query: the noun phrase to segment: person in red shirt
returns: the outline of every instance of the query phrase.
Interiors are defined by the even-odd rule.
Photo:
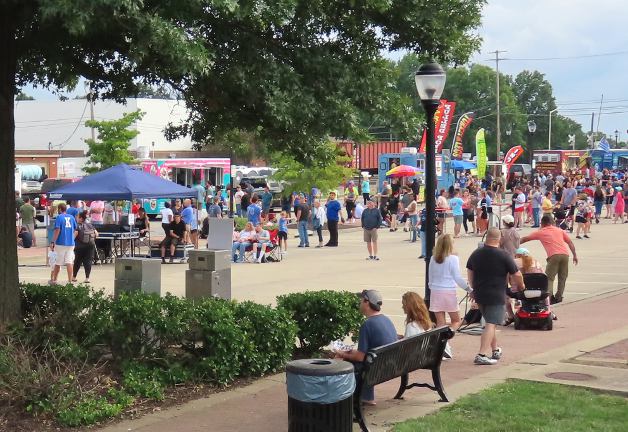
[[[520,244],[535,240],[539,240],[547,253],[547,259],[546,274],[548,278],[550,293],[552,294],[551,299],[551,303],[558,303],[562,302],[568,273],[569,259],[569,249],[573,256],[573,263],[577,266],[578,260],[576,250],[573,243],[565,231],[555,226],[552,216],[546,215],[541,220],[541,228],[520,240]],[[558,274],[558,281],[557,290],[555,296],[553,291],[554,280]]]
[[[132,214],[137,216],[140,208],[142,206],[137,201],[133,203],[131,209]]]

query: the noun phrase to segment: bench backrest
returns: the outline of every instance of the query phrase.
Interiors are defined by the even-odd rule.
[[[447,341],[453,336],[453,332],[449,327],[445,326],[414,336],[401,339],[390,344],[379,347],[369,351],[366,356],[362,376],[363,385],[372,386],[382,383],[419,369],[431,369],[436,368],[440,365]]]

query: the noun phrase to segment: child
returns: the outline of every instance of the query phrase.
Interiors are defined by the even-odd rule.
[[[587,222],[588,209],[586,197],[580,196],[577,202],[576,207],[576,214],[575,221],[578,225],[576,231],[576,239],[582,239],[581,232],[584,232],[584,237],[589,238],[587,231],[585,226]]]
[[[278,234],[279,244],[281,251],[282,255],[287,254],[287,249],[288,227],[288,216],[286,211],[282,211],[278,222],[279,229]]]
[[[49,265],[51,270],[50,275],[50,279],[48,283],[50,285],[56,284],[55,283],[53,278],[57,255],[56,251],[52,250],[50,250],[47,256]]]

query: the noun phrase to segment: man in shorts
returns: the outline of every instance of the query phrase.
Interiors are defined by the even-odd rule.
[[[181,213],[181,217],[183,221],[186,225],[186,229],[189,234],[189,242],[193,244],[196,250],[198,247],[198,214],[196,208],[192,204],[191,199],[185,199],[183,204],[184,208]]]
[[[473,289],[472,296],[476,301],[485,321],[485,325],[481,338],[480,350],[473,361],[477,365],[495,365],[502,355],[502,349],[497,346],[496,331],[496,326],[504,324],[505,314],[506,291],[509,283],[513,286],[517,286],[519,290],[525,289],[522,275],[512,257],[499,248],[501,233],[498,228],[489,228],[487,234],[484,247],[475,250],[469,258],[467,263],[468,281]]]
[[[454,237],[457,238],[460,236],[460,232],[463,222],[464,214],[463,207],[464,203],[460,196],[460,191],[455,189],[453,198],[449,202],[449,207],[451,208],[454,221]]]
[[[58,206],[58,215],[55,221],[55,227],[53,237],[49,248],[56,253],[56,259],[50,282],[51,285],[57,283],[60,266],[65,265],[67,272],[69,284],[73,278],[73,268],[74,256],[75,238],[78,233],[76,219],[71,215],[66,213],[67,207],[65,203],[60,203]]]
[[[165,258],[165,253],[166,247],[170,247],[170,263],[173,263],[177,245],[183,242],[186,232],[186,224],[182,221],[181,216],[177,211],[174,215],[174,219],[169,226],[168,234],[161,243],[161,255],[162,263],[166,263]]]
[[[367,248],[369,253],[367,260],[380,260],[377,256],[378,248],[377,249],[378,230],[383,220],[381,213],[375,206],[375,200],[370,200],[367,205],[367,207],[363,212],[361,216],[361,223],[364,233],[364,240],[367,244]]]

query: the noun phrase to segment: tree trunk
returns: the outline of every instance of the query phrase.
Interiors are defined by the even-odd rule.
[[[3,8],[3,12],[0,16],[0,204],[0,329],[9,323],[17,321],[20,316],[20,308],[18,268],[15,222],[15,181],[14,177],[15,159],[14,140],[15,136],[14,103],[16,71],[17,66],[15,17],[11,6]]]

